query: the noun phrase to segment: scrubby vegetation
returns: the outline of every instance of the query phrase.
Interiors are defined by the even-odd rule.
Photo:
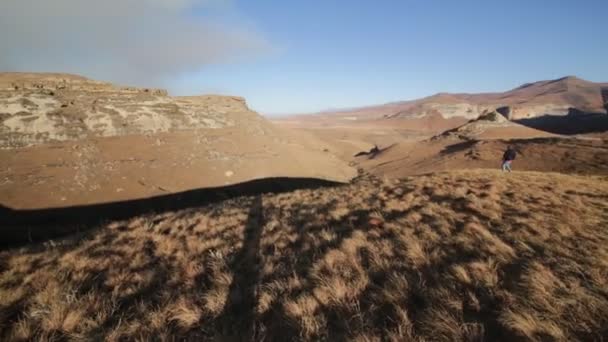
[[[457,340],[608,340],[608,178],[520,172],[505,174],[492,171],[463,171],[392,180],[365,177],[342,187],[238,198],[198,208],[156,214],[107,224],[80,236],[4,251],[0,255],[0,338],[4,340],[93,340],[172,340],[231,339],[254,340]]]

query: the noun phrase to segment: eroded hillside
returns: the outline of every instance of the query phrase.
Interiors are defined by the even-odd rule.
[[[247,108],[244,98],[221,96],[171,97],[164,90],[121,87],[72,75],[52,74],[31,74],[7,73],[0,76],[0,147],[5,148],[30,146],[52,142],[71,141],[87,138],[160,133],[188,129],[211,129],[235,126],[235,120],[252,119],[255,115]]]
[[[376,175],[395,178],[441,171],[483,168],[488,169],[500,169],[503,154],[508,145],[514,147],[518,153],[512,167],[517,170],[582,174],[608,175],[608,141],[597,138],[582,139],[557,137],[522,138],[510,139],[511,135],[516,137],[520,130],[509,130],[513,127],[503,127],[492,134],[502,133],[493,139],[468,138],[464,139],[460,138],[457,131],[434,139],[413,143],[401,143],[381,149],[377,154],[365,155],[356,158],[356,165]]]
[[[278,128],[250,109],[242,98],[226,96],[171,97],[161,90],[120,87],[72,75],[7,73],[0,76],[0,205],[14,209],[61,207],[128,200],[170,194],[194,189],[224,186],[259,179],[278,177],[311,178],[346,182],[356,175],[356,171],[327,151],[327,145],[309,134]]]

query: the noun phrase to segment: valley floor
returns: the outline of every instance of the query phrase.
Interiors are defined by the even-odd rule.
[[[235,198],[198,208],[147,215],[120,222],[110,222],[81,235],[0,252],[0,340],[179,340],[223,339],[262,340],[447,340],[608,340],[608,179],[604,176],[573,176],[551,173],[469,170],[395,179],[364,176],[346,186]]]

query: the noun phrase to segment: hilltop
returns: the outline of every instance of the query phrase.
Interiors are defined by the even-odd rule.
[[[582,341],[608,338],[608,293],[608,248],[608,182],[606,177],[560,175],[555,173],[517,172],[507,175],[494,171],[476,170],[444,173],[394,180],[363,176],[351,185],[236,198],[196,208],[157,213],[103,224],[88,233],[33,246],[1,252],[0,295],[0,336],[5,340],[72,339],[147,339],[342,340],[421,340],[469,341],[554,340]]]

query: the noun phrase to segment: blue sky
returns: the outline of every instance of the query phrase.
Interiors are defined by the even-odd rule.
[[[245,96],[251,108],[263,114],[309,113],[332,108],[356,107],[417,98],[440,92],[482,92],[507,90],[527,82],[573,75],[593,81],[608,81],[608,18],[608,1],[604,0],[514,0],[509,1],[475,0],[322,0],[294,1],[264,0],[1,0],[0,5],[0,39],[3,49],[0,59],[0,71],[45,71],[77,73],[93,78],[122,84],[164,87],[177,96],[209,93]]]
[[[230,64],[210,65],[174,81],[170,87],[176,93],[190,93],[194,91],[235,94],[246,97],[251,107],[268,114],[303,112],[312,112],[329,108],[350,107],[416,98],[443,91],[454,92],[504,91],[526,82],[572,75],[595,81],[608,81],[608,45],[605,40],[608,35],[608,1],[468,1],[411,0],[353,1],[312,0],[308,1],[238,1],[232,5],[237,14],[226,20],[244,20],[273,44],[273,51],[250,60]]]

